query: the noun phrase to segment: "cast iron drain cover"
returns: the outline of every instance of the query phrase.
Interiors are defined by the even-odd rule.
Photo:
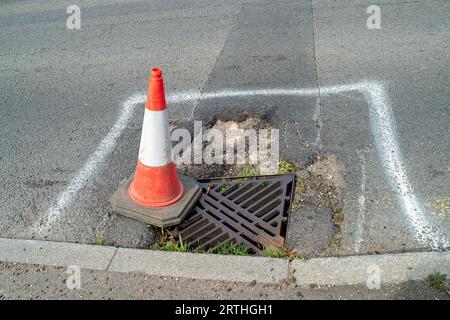
[[[294,192],[295,176],[287,173],[287,175],[273,175],[263,176],[204,179],[198,181],[202,188],[202,195],[195,206],[185,219],[176,229],[176,233],[189,247],[206,250],[218,247],[227,242],[231,242],[237,245],[245,244],[250,254],[260,253],[264,247],[283,247],[287,231],[290,209]]]

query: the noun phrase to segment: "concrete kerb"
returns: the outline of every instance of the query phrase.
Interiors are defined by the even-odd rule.
[[[18,239],[0,238],[0,261],[20,263],[33,264],[68,267],[74,265],[78,266],[82,268],[97,270],[106,270],[117,249],[112,247],[88,245],[82,244],[33,240],[24,240]]]
[[[379,270],[381,284],[396,284],[414,280],[420,280],[435,272],[450,275],[450,251],[440,252],[425,252],[321,258],[289,261],[284,259],[257,257],[167,252],[153,250],[120,248],[105,246],[46,241],[0,238],[0,261],[15,263],[35,264],[65,267],[76,265],[80,268],[125,273],[140,273],[154,276],[251,283],[278,284],[284,279],[293,277],[299,286],[317,285],[322,286],[357,285],[365,285],[370,275]]]
[[[259,283],[276,284],[288,277],[288,260],[259,257],[255,257],[186,253],[169,252],[149,250],[125,249],[118,249],[117,253],[110,266],[109,271],[124,272],[134,272],[147,274],[155,276],[192,278],[193,279],[212,280],[249,283],[255,281]]]
[[[423,280],[429,275],[433,273],[438,272],[448,275],[450,274],[450,251],[442,252],[433,251],[435,252],[423,252],[392,254],[368,255],[341,257],[319,258],[311,259],[307,261],[295,260],[291,262],[291,270],[298,286],[307,286],[313,284],[320,286],[335,285],[333,286],[348,285],[366,285],[368,281],[374,280],[378,276],[381,284],[398,284],[414,280]]]

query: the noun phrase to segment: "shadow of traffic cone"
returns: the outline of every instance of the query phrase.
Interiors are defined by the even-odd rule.
[[[137,166],[134,175],[114,193],[111,199],[113,210],[123,215],[157,226],[164,227],[179,224],[195,204],[201,194],[201,190],[194,179],[184,176],[178,177],[175,164],[172,160],[171,141],[169,135],[169,127],[162,73],[160,69],[154,68],[151,72],[147,100],[146,104]]]

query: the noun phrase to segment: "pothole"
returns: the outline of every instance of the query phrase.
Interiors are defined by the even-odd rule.
[[[340,192],[343,182],[343,166],[334,155],[316,155],[306,166],[300,167],[295,163],[285,159],[279,159],[278,168],[272,174],[296,175],[296,182],[290,185],[291,193],[283,191],[286,198],[290,198],[287,209],[280,216],[287,221],[277,220],[295,233],[297,227],[302,228],[302,224],[295,220],[288,223],[287,218],[292,206],[291,220],[293,215],[302,217],[302,208],[311,207],[326,209],[318,212],[329,212],[331,228],[327,229],[323,246],[317,250],[301,250],[302,247],[310,246],[316,240],[313,238],[303,239],[299,242],[286,244],[284,240],[287,236],[285,227],[282,232],[272,233],[273,239],[265,239],[261,242],[253,241],[258,237],[257,232],[246,224],[253,223],[252,217],[245,216],[240,208],[226,202],[227,189],[230,195],[239,188],[243,188],[252,180],[255,184],[252,188],[265,178],[254,178],[262,173],[259,163],[253,164],[224,163],[214,164],[177,164],[179,173],[199,179],[205,193],[209,192],[209,203],[203,202],[198,209],[193,211],[183,223],[177,227],[156,230],[156,242],[155,249],[172,251],[246,255],[252,254],[291,259],[300,257],[311,256],[336,249],[340,246],[341,230],[344,214],[340,206]],[[239,129],[272,130],[274,125],[266,119],[255,116],[249,116],[242,121],[224,121],[220,119],[209,125],[207,129],[214,129],[224,133]],[[244,229],[254,237],[250,242],[237,240],[235,235]],[[245,145],[245,159],[250,159],[256,150],[249,148],[248,141],[244,141]],[[221,220],[225,222],[225,232],[211,222]],[[213,141],[202,142],[203,150],[209,144],[218,143],[217,148],[223,148],[221,142]],[[236,219],[240,214],[245,223],[236,229]],[[269,219],[268,229],[274,228],[273,221]],[[313,234],[318,231],[314,228],[308,232]],[[282,241],[275,241],[276,237],[281,237]],[[259,225],[259,231],[265,228]],[[251,192],[246,196],[251,199]],[[206,219],[207,214],[210,219]]]
[[[312,159],[309,164],[302,168],[296,170],[297,177],[298,179],[293,206],[294,210],[306,205],[311,205],[320,207],[335,208],[339,205],[340,199],[340,191],[343,185],[343,175],[344,166],[338,162],[335,155],[315,155]]]
[[[261,170],[257,163],[251,163],[251,159],[258,159],[258,148],[251,144],[247,135],[242,135],[241,130],[255,130],[255,134],[262,130],[270,130],[274,129],[273,124],[264,118],[250,115],[242,121],[227,121],[219,119],[213,123],[208,125],[204,130],[217,130],[222,133],[224,139],[220,141],[215,140],[202,142],[202,150],[221,150],[224,156],[222,163],[198,164],[183,164],[177,163],[177,168],[179,173],[193,177],[198,179],[202,179],[214,177],[228,177],[244,175],[257,175],[261,173]],[[237,163],[237,158],[234,164],[230,164],[226,157],[227,152],[226,145],[226,139],[235,139],[236,144],[241,144],[244,148],[244,155],[245,163]]]

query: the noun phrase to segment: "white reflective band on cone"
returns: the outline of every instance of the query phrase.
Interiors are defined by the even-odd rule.
[[[146,108],[145,111],[139,153],[139,161],[146,166],[159,167],[166,165],[172,161],[170,135],[169,131],[168,118],[166,110],[162,111],[151,111]]]

